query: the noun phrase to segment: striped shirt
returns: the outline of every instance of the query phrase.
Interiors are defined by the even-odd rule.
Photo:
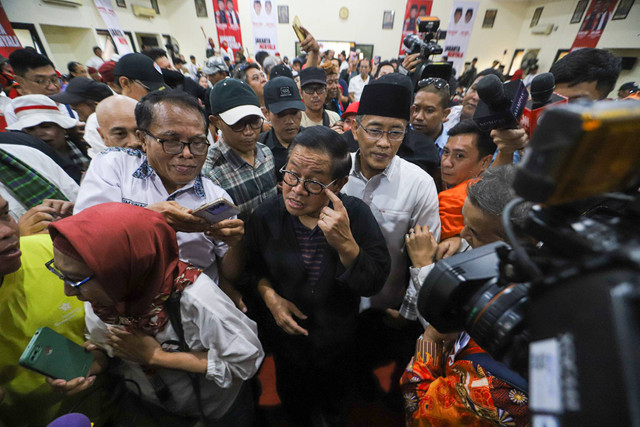
[[[257,143],[254,163],[253,167],[237,154],[220,138],[209,150],[202,174],[227,191],[242,212],[237,216],[245,222],[256,207],[266,200],[277,194],[273,154],[264,144]]]
[[[296,235],[297,241],[301,256],[305,269],[308,273],[308,284],[313,285],[317,282],[321,272],[323,257],[327,242],[323,233],[317,225],[314,229],[309,229],[301,223],[297,217],[289,215],[291,221]]]

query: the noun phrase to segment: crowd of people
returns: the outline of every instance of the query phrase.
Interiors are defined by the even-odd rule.
[[[19,49],[0,62],[2,82],[0,152],[0,425],[44,425],[69,412],[82,412],[98,425],[186,425],[247,426],[264,424],[257,406],[261,388],[256,376],[267,354],[274,358],[277,392],[290,426],[346,426],[352,401],[382,401],[410,425],[528,425],[527,381],[487,355],[464,331],[443,335],[418,314],[417,298],[424,280],[438,260],[506,238],[500,217],[513,192],[514,167],[530,139],[523,128],[482,131],[472,119],[479,102],[477,84],[488,75],[532,81],[538,70],[535,64],[508,77],[495,66],[478,72],[474,58],[457,79],[426,76],[414,85],[410,77],[422,60],[417,54],[375,63],[356,52],[323,52],[309,31],[300,57],[291,60],[258,52],[253,59],[210,40],[203,65],[157,48],[106,59],[99,47],[87,62],[71,61],[64,76],[49,59],[30,48]],[[556,92],[572,101],[606,99],[620,74],[620,60],[604,49],[580,49],[552,65]],[[37,328],[48,326],[93,353],[93,363],[85,376],[67,380],[46,377],[18,366],[19,357]],[[194,214],[199,207],[222,199],[237,206],[238,214],[214,223]],[[390,389],[383,390],[373,370],[395,361]],[[638,98],[638,85],[631,82],[620,87],[619,98]],[[525,208],[512,220],[522,222]]]

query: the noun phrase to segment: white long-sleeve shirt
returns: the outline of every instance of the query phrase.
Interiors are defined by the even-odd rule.
[[[367,180],[361,172],[358,157],[359,153],[352,153],[352,169],[347,183],[342,190],[346,194],[362,199],[370,208],[382,231],[391,257],[391,269],[388,279],[380,293],[368,300],[364,298],[360,309],[365,309],[371,306],[377,308],[398,308],[402,302],[408,283],[406,279],[409,260],[405,248],[405,236],[409,229],[418,225],[427,225],[436,239],[440,239],[440,221],[437,191],[433,179],[427,173],[417,166],[395,155],[383,172]]]
[[[185,340],[191,352],[207,352],[208,365],[206,375],[199,375],[201,397],[205,416],[218,419],[225,414],[234,402],[244,381],[248,380],[256,374],[265,355],[257,335],[257,327],[255,323],[235,307],[232,301],[205,274],[201,274],[192,285],[184,289],[180,302],[181,318]],[[126,361],[120,368],[125,378],[133,380],[140,386],[141,398],[164,408],[171,412],[182,412],[198,417],[198,404],[189,375],[184,371],[164,369],[157,370],[157,374],[168,387],[173,398],[167,403],[160,403],[149,380],[138,364]],[[107,325],[92,310],[91,304],[87,302],[85,306],[85,320],[90,341],[111,353],[111,349],[106,342]],[[165,351],[175,351],[179,339],[169,321],[163,330],[157,333],[155,338]],[[137,393],[137,388],[132,388],[133,393]]]

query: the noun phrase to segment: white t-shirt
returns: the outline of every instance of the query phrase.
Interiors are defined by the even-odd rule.
[[[354,93],[354,98],[355,102],[359,102],[363,90],[366,85],[370,82],[371,78],[367,75],[367,80],[363,81],[360,74],[356,76],[351,78],[349,82],[348,93]]]
[[[105,61],[101,58],[95,55],[90,58],[87,61],[85,65],[88,67],[92,67],[96,69],[97,70]]]
[[[75,201],[78,194],[79,186],[64,170],[49,157],[37,149],[28,146],[8,144],[0,144],[0,148],[25,163],[34,169],[55,186],[66,196],[69,201]],[[16,221],[28,210],[27,206],[23,205],[9,188],[0,180],[0,194],[9,204],[9,213]]]
[[[311,121],[304,111],[303,111],[301,122],[301,126],[305,128],[315,126],[323,126],[323,119],[318,122]],[[333,125],[341,120],[339,115],[333,111],[325,109],[324,111],[328,114],[329,120],[329,126],[333,126]]]

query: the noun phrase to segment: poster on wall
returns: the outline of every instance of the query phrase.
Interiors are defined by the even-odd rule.
[[[464,58],[473,28],[479,6],[479,2],[460,1],[454,1],[443,47],[443,52],[442,56],[447,58],[449,62],[453,62],[453,66],[460,76],[464,62]]]
[[[406,48],[403,43],[404,38],[408,35],[417,33],[417,18],[421,17],[430,16],[432,5],[432,0],[407,0],[406,8],[404,18],[402,22],[402,37],[400,41],[399,55],[406,55]]]
[[[13,51],[22,47],[12,27],[0,1],[0,54],[6,58],[10,55]]]
[[[122,30],[117,16],[113,8],[110,0],[93,0],[105,24],[116,48],[118,55],[122,56],[133,52],[129,44],[126,36]]]
[[[250,2],[252,21],[254,45],[254,54],[259,51],[267,51],[271,56],[277,52],[277,13],[271,0],[247,0]]]
[[[223,46],[226,41],[228,48],[234,52],[243,50],[242,43],[241,28],[238,13],[237,0],[212,0],[213,2],[215,19],[219,46]]]
[[[586,14],[571,48],[571,51],[582,48],[595,48],[614,10],[618,0],[594,0],[591,4]]]

